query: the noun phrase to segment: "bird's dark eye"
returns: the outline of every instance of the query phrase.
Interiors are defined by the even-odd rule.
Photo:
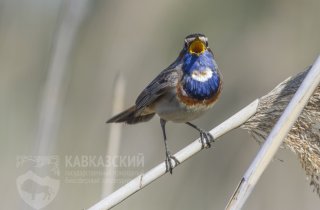
[[[208,41],[205,42],[206,47],[208,47]]]

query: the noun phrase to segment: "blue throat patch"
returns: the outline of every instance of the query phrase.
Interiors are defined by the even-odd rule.
[[[199,56],[188,53],[185,54],[183,60],[183,64],[182,68],[184,72],[182,83],[183,83],[183,88],[187,95],[191,97],[199,100],[203,100],[208,99],[217,93],[220,83],[220,77],[217,71],[217,66],[215,63],[213,56],[209,51],[205,51],[204,53]],[[212,70],[212,77],[205,81],[197,81],[191,77],[193,71],[198,71],[200,72],[208,69],[208,68]]]

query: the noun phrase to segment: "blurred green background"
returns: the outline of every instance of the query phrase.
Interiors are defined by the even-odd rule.
[[[281,0],[241,0],[157,1],[137,0],[133,1],[117,0],[68,1],[58,0],[0,0],[0,119],[1,189],[1,209],[33,209],[22,200],[17,189],[16,179],[22,173],[16,165],[17,157],[25,155],[37,155],[39,151],[39,130],[41,126],[41,111],[45,110],[43,100],[50,77],[50,70],[63,73],[62,83],[50,84],[59,91],[58,102],[50,99],[48,105],[60,107],[53,115],[56,119],[52,135],[41,138],[47,140],[41,155],[58,155],[60,159],[60,188],[55,199],[43,209],[81,209],[89,207],[101,199],[102,183],[65,183],[65,155],[79,155],[105,156],[108,146],[110,126],[103,123],[111,116],[115,78],[120,72],[126,83],[124,107],[131,106],[142,89],[163,69],[175,59],[182,47],[184,37],[190,33],[201,32],[208,37],[224,79],[223,95],[213,109],[194,123],[205,129],[211,129],[255,99],[265,94],[287,77],[302,71],[314,61],[320,51],[320,0],[297,1]],[[244,131],[238,129],[224,136],[208,150],[203,151],[175,169],[172,176],[166,175],[113,209],[223,209],[260,146]],[[292,209],[319,209],[319,198],[309,187],[304,173],[296,157],[290,151],[281,150],[265,172],[243,209]],[[155,117],[151,122],[130,126],[123,126],[119,154],[126,156],[142,153],[144,157],[144,172],[164,160],[164,148],[159,120]],[[169,123],[167,129],[170,151],[176,152],[198,137],[198,133],[184,125]],[[69,41],[63,44],[64,34],[58,32],[64,23],[66,29],[75,30]],[[66,61],[63,65],[53,58],[55,54]],[[71,17],[78,19],[79,24],[74,26]],[[136,176],[128,174],[127,181]],[[76,4],[85,5],[79,9]],[[57,49],[59,40],[62,47]],[[58,66],[51,67],[56,61]]]

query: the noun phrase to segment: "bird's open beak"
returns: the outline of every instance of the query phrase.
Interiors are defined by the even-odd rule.
[[[190,45],[188,50],[189,52],[189,53],[198,55],[198,56],[203,53],[206,49],[206,45],[198,38],[196,38]]]

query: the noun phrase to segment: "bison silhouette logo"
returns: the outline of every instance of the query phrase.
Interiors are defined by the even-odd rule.
[[[21,197],[28,205],[37,210],[43,208],[53,201],[57,194],[60,186],[58,160],[58,156],[25,156],[17,158],[17,167],[27,169],[28,171],[21,175],[17,177],[16,183],[18,191]]]

